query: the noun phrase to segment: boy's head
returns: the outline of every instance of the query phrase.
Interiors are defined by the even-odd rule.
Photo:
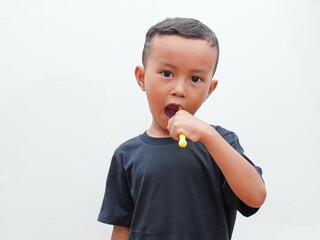
[[[153,40],[155,36],[159,36],[174,35],[189,39],[199,39],[208,41],[212,47],[216,49],[217,54],[216,55],[216,59],[213,71],[213,76],[216,70],[219,58],[219,45],[218,40],[214,32],[208,27],[202,23],[198,20],[190,18],[180,18],[169,18],[163,21],[158,23],[150,28],[146,34],[145,42],[142,57],[142,62],[145,68],[147,64],[149,51],[151,51],[152,40]]]
[[[159,137],[169,136],[167,125],[170,118],[181,108],[191,114],[194,115],[201,106],[216,88],[218,82],[213,77],[217,64],[219,49],[217,39],[212,31],[198,20],[181,18],[175,18],[173,19],[168,19],[155,25],[147,32],[145,46],[143,52],[143,67],[138,65],[135,69],[135,76],[138,84],[142,91],[146,92],[149,106],[153,119],[151,126],[148,130],[148,134]]]

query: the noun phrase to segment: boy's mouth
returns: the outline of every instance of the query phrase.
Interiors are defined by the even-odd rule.
[[[170,104],[166,106],[164,111],[165,111],[166,116],[170,119],[170,118],[174,116],[178,110],[179,106],[175,104]]]

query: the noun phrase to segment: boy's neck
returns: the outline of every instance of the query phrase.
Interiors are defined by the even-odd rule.
[[[165,138],[170,137],[170,135],[168,131],[160,131],[156,129],[151,126],[146,132],[148,136],[155,138]]]

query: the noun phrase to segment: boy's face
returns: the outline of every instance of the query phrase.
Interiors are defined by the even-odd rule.
[[[166,35],[164,36],[155,36],[151,43],[148,54],[145,68],[137,66],[135,70],[136,79],[142,90],[146,92],[149,106],[153,119],[152,124],[148,131],[155,137],[164,137],[169,136],[167,125],[168,120],[173,116],[180,106],[190,114],[194,115],[204,101],[208,98],[215,88],[217,84],[217,80],[212,80],[213,70],[216,61],[217,51],[207,41],[199,39],[187,39],[179,36]]]

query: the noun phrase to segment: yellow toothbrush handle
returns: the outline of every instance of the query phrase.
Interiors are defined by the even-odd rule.
[[[184,148],[187,146],[186,136],[184,134],[180,133],[179,136],[179,141],[178,145],[179,143],[179,147]],[[180,105],[178,109],[180,111],[182,109]]]
[[[186,136],[183,134],[179,134],[179,144],[178,142],[179,146],[179,147],[184,148],[187,146]]]

